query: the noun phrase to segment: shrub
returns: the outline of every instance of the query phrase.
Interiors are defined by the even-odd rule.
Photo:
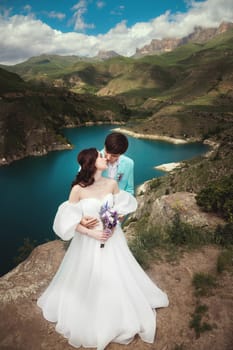
[[[233,265],[233,251],[232,246],[230,250],[230,248],[221,252],[218,257],[217,262],[217,271],[218,273],[222,273],[223,271],[228,269],[232,269]]]
[[[220,215],[230,222],[233,222],[233,174],[229,176],[217,181],[213,182],[203,189],[197,194],[196,199],[198,205],[203,208],[203,210],[216,213]]]
[[[202,319],[208,311],[208,306],[204,304],[201,305],[198,305],[195,310],[194,314],[192,314],[192,318],[190,322],[190,328],[192,328],[194,329],[196,334],[196,338],[199,338],[202,332],[209,331],[213,329],[213,326],[206,322],[203,322]]]
[[[15,264],[18,264],[26,259],[37,245],[38,244],[36,240],[32,240],[28,237],[26,237],[25,239],[24,237],[23,245],[18,248],[18,256],[13,259]]]
[[[203,273],[199,272],[201,273],[196,273],[193,278],[192,283],[195,288],[195,295],[198,296],[208,296],[212,294],[212,289],[217,286],[216,279],[215,277],[209,274]]]
[[[170,242],[175,245],[178,246],[186,245],[190,247],[198,246],[212,241],[211,233],[207,231],[202,228],[195,226],[192,225],[188,223],[185,223],[181,221],[179,213],[176,213],[173,220],[172,225],[168,226],[168,234]]]
[[[141,266],[145,269],[149,268],[149,262],[150,258],[148,252],[144,249],[141,247],[140,242],[134,239],[133,241],[129,242],[129,247],[133,254],[135,258]]]
[[[230,222],[223,226],[222,225],[218,225],[215,230],[215,241],[216,243],[226,247],[226,246],[233,245],[233,222]]]
[[[139,264],[143,266],[143,268],[148,268],[150,263],[150,261],[153,256],[153,251],[155,248],[160,246],[162,241],[163,241],[162,234],[160,228],[155,226],[148,229],[146,229],[146,226],[142,227],[142,223],[145,221],[143,220],[137,224],[136,231],[134,238],[129,242],[129,246],[132,252]]]
[[[161,180],[160,178],[156,178],[156,179],[151,180],[149,185],[151,190],[154,190],[158,188],[161,184]]]

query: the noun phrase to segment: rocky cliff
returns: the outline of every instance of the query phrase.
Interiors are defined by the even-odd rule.
[[[219,225],[224,225],[225,221],[221,218],[211,213],[203,212],[197,204],[195,199],[196,195],[195,193],[187,192],[178,192],[168,195],[164,195],[155,199],[153,193],[149,190],[150,182],[148,184],[144,184],[142,188],[145,192],[138,197],[138,201],[139,205],[137,211],[135,215],[138,219],[147,213],[149,213],[148,220],[148,226],[155,225],[159,225],[164,226],[173,220],[176,213],[180,213],[179,214],[181,221],[188,223],[188,224],[204,228],[215,229]],[[140,193],[140,188],[138,190]]]
[[[63,89],[38,86],[25,82],[13,73],[7,72],[2,69],[0,71],[0,77],[7,75],[8,86],[3,81],[0,85],[0,165],[8,164],[15,160],[23,158],[30,155],[37,156],[45,154],[53,150],[69,149],[73,146],[63,136],[60,132],[61,128],[79,126],[90,122],[97,123],[119,123],[123,122],[128,118],[127,114],[127,110],[123,104],[119,103],[116,99],[107,97],[103,98],[92,95],[85,94],[79,95]]]
[[[233,27],[233,23],[222,22],[218,28],[213,28],[195,27],[193,32],[185,37],[181,38],[165,38],[160,40],[158,39],[153,39],[149,45],[146,45],[141,48],[137,48],[134,57],[139,57],[147,55],[152,55],[166,52],[170,52],[179,46],[189,43],[195,43],[202,44],[213,38],[218,35],[225,32]]]
[[[204,320],[214,326],[211,331],[203,333],[200,337],[196,337],[194,330],[189,327],[191,316],[194,312],[197,301],[192,284],[192,278],[197,273],[203,273],[214,274],[216,269],[216,263],[219,252],[217,247],[207,246],[197,250],[184,253],[177,263],[161,262],[155,262],[147,272],[160,288],[166,291],[169,297],[170,303],[169,308],[157,310],[157,328],[155,344],[144,344],[137,336],[132,343],[127,346],[128,350],[154,350],[172,350],[180,348],[191,350],[230,350],[232,345],[232,324],[231,311],[233,306],[232,293],[232,275],[226,273],[218,277],[218,285],[209,297],[205,297],[201,302],[208,306],[208,313]],[[0,346],[1,350],[69,350],[73,349],[62,336],[55,332],[55,325],[46,321],[36,303],[38,297],[45,289],[54,275],[65,253],[65,244],[60,239],[37,247],[27,259],[13,270],[0,278]],[[111,343],[106,350],[115,350],[126,349],[123,345]]]

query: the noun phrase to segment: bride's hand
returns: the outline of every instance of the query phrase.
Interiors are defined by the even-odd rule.
[[[104,242],[108,240],[112,235],[112,233],[107,233],[103,231],[95,230],[94,231],[93,229],[88,231],[88,236],[89,236],[97,240]]]

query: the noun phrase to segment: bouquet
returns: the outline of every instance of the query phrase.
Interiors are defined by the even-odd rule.
[[[104,232],[111,234],[113,230],[117,224],[119,219],[118,214],[116,211],[109,207],[108,202],[105,203],[105,204],[101,206],[100,211],[100,217],[103,224],[103,228]],[[104,243],[101,243],[100,248],[102,248],[104,247]]]

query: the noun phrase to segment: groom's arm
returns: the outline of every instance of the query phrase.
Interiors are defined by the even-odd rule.
[[[85,216],[81,219],[80,224],[83,226],[89,229],[91,229],[95,227],[98,223],[98,219],[94,217],[89,216]]]

